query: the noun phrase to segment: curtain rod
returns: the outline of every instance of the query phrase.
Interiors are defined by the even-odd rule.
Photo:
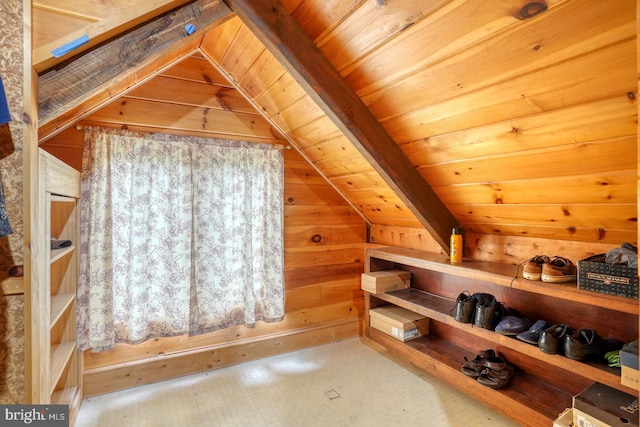
[[[79,123],[75,125],[75,129],[80,131],[85,129],[85,126]],[[291,145],[280,144],[282,145],[284,149],[290,149],[292,148]]]

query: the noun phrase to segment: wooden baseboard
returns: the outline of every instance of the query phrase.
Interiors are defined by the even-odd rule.
[[[84,398],[196,373],[302,349],[360,336],[362,331],[362,318],[354,318],[343,321],[326,324],[317,327],[294,330],[226,344],[220,344],[174,354],[158,356],[148,359],[87,370],[83,372],[83,388]]]

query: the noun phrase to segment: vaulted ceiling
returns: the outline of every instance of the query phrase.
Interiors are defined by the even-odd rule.
[[[540,2],[452,0],[292,0],[251,2],[243,0],[154,1],[131,7],[125,1],[95,2],[36,0],[34,4],[34,66],[39,72],[39,124],[42,143],[55,139],[77,122],[288,144],[296,148],[371,224],[426,228],[445,249],[452,224],[477,233],[610,243],[637,242],[637,101],[636,6],[633,0],[548,0],[539,11]],[[70,52],[57,57],[51,52],[62,47]]]

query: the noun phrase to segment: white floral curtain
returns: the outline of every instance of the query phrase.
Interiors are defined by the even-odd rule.
[[[283,255],[283,160],[281,147],[267,144],[91,128],[87,128],[83,161],[81,211],[81,272],[78,293],[78,328],[80,349],[108,350],[116,343],[138,343],[153,337],[203,333],[235,325],[254,326],[257,320],[278,321],[284,317]]]

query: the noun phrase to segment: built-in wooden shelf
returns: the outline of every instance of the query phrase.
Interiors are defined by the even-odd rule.
[[[620,368],[611,368],[603,363],[586,363],[573,360],[560,355],[552,355],[542,352],[538,347],[509,336],[499,334],[493,331],[458,322],[451,315],[451,308],[455,305],[455,301],[418,290],[409,288],[403,290],[393,291],[388,293],[374,295],[379,299],[400,306],[467,333],[493,342],[497,345],[510,348],[528,356],[564,369],[568,369],[574,373],[608,385],[628,393],[633,391],[620,383]],[[458,368],[460,364],[461,357],[458,361]]]
[[[559,354],[550,355],[541,351],[538,346],[467,323],[458,322],[453,315],[457,296],[463,291],[494,293],[515,304],[514,309],[526,310],[529,316],[538,319],[561,319],[579,328],[586,324],[597,325],[607,337],[623,336],[626,340],[637,335],[639,305],[637,300],[607,295],[578,289],[576,283],[549,283],[530,281],[517,276],[518,266],[465,259],[461,264],[453,264],[443,255],[408,249],[387,247],[367,249],[365,272],[385,269],[402,269],[412,272],[411,287],[386,293],[376,294],[365,292],[365,334],[397,355],[521,423],[528,426],[549,426],[572,402],[572,397],[594,382],[599,382],[632,395],[638,393],[620,383],[620,368],[611,368],[602,360],[585,362],[573,360]],[[430,334],[404,343],[369,326],[368,310],[385,304],[394,304],[430,318]],[[515,367],[516,373],[508,387],[497,390],[486,387],[460,372],[465,359],[473,358],[475,351],[492,348]]]
[[[76,342],[63,342],[56,345],[52,345],[51,350],[51,393],[55,392],[55,388],[76,349]]]
[[[78,392],[78,387],[71,387],[65,389],[53,392],[51,396],[51,404],[62,404],[71,405],[75,398]]]
[[[640,306],[638,300],[620,297],[578,289],[576,282],[560,283],[547,283],[539,281],[531,281],[517,276],[518,267],[514,265],[465,259],[461,264],[451,264],[448,257],[444,255],[402,248],[378,248],[368,250],[368,256],[415,267],[461,277],[489,282],[493,284],[560,299],[575,302],[601,307],[629,314],[638,315]]]
[[[58,294],[51,297],[51,311],[50,328],[54,327],[63,314],[75,300],[75,294],[71,293],[66,293],[62,294]]]
[[[76,293],[79,277],[79,255],[77,250],[80,232],[80,172],[43,150],[39,150],[38,165],[42,180],[38,180],[38,191],[43,203],[42,209],[38,210],[38,222],[43,225],[40,236],[31,236],[40,243],[33,245],[33,258],[43,261],[32,263],[32,281],[25,295],[29,300],[29,324],[25,326],[25,344],[31,357],[25,360],[25,381],[32,404],[69,404],[69,421],[72,426],[82,400],[82,360],[77,350]],[[68,247],[51,250],[51,238],[68,240],[73,243]]]
[[[62,196],[64,195],[51,194],[51,201],[52,203],[56,202],[67,203],[75,203],[76,199],[74,197]]]
[[[370,338],[385,347],[393,354],[409,361],[426,372],[442,379],[455,385],[458,389],[491,407],[502,406],[503,412],[527,426],[551,426],[554,420],[567,406],[567,402],[571,402],[571,395],[541,381],[537,378],[518,372],[514,376],[511,382],[507,388],[497,390],[484,386],[474,379],[467,377],[461,373],[461,366],[465,356],[469,357],[469,352],[437,337],[429,335],[403,343],[390,336],[372,328],[370,332]]]
[[[75,245],[71,245],[71,246],[64,248],[57,249],[51,250],[50,259],[50,263],[52,264],[63,258],[65,256],[71,253],[75,250]]]

